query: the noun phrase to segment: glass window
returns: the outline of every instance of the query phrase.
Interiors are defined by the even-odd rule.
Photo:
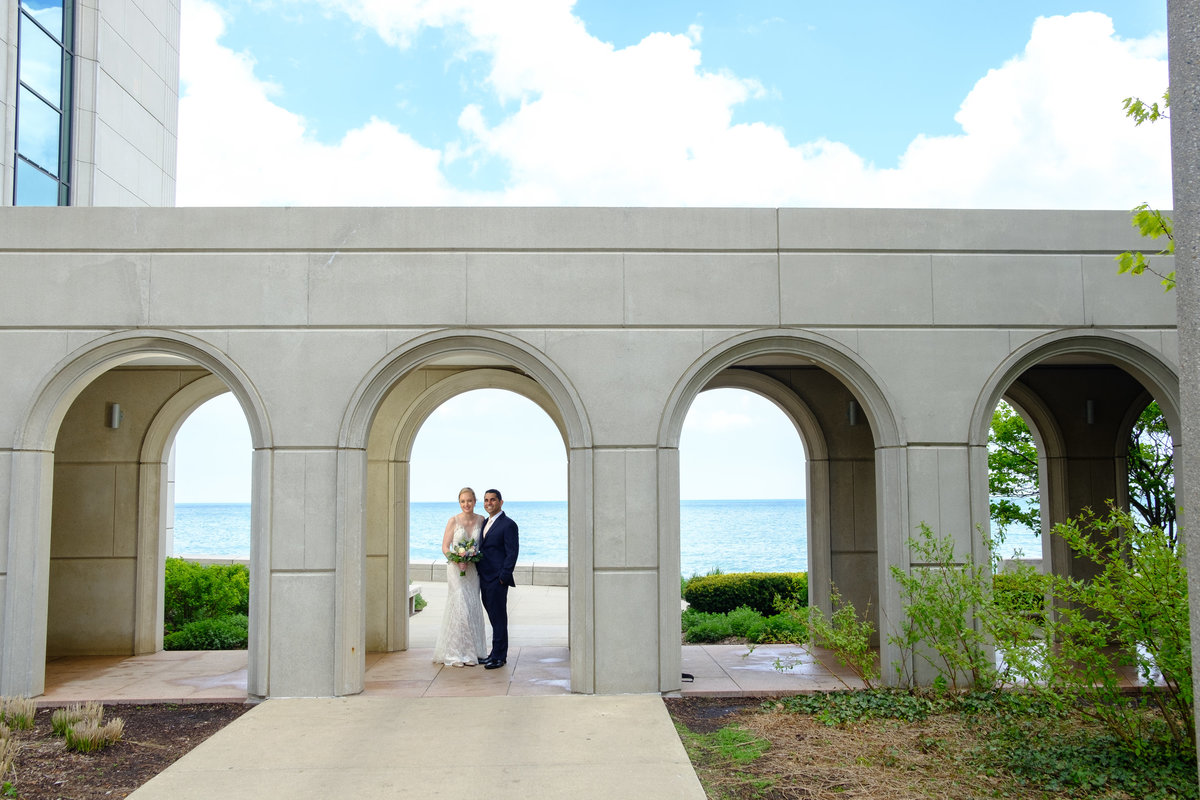
[[[61,102],[62,93],[63,59],[63,48],[36,25],[32,24],[27,18],[22,17],[20,34],[19,69],[20,81],[38,93],[47,100],[57,105]]]
[[[64,40],[64,0],[20,0],[20,6],[28,15],[34,19],[62,43]]]
[[[30,92],[24,87],[20,87],[19,114],[16,145],[19,153],[49,173],[57,177],[60,169],[60,144],[61,116],[57,110],[51,107]]]
[[[58,182],[22,159],[18,158],[16,174],[15,189],[16,206],[52,206],[59,205],[60,191]]]
[[[69,203],[68,180],[70,164],[70,116],[73,99],[72,76],[73,13],[75,0],[19,0],[19,28],[17,61],[18,91],[16,107],[16,168],[13,202],[19,205],[54,205]]]

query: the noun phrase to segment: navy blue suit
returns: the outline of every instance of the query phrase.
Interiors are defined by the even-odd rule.
[[[492,644],[488,659],[506,662],[508,653],[507,592],[509,587],[514,586],[513,573],[517,559],[519,547],[518,525],[500,510],[485,537],[481,531],[480,559],[476,564],[480,582],[481,600],[492,628]]]

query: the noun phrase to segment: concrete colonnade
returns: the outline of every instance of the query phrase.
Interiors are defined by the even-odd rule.
[[[679,688],[679,437],[688,408],[702,390],[733,385],[767,396],[793,420],[807,451],[812,602],[828,609],[831,586],[878,617],[885,666],[900,658],[885,639],[903,613],[891,567],[914,570],[907,542],[919,522],[956,537],[959,553],[983,555],[977,525],[987,525],[986,441],[991,409],[1006,394],[1033,420],[1046,449],[1047,513],[1053,518],[1120,492],[1118,438],[1149,395],[1177,422],[1174,309],[1155,286],[1115,275],[1111,255],[1131,245],[1124,215],[1114,213],[912,212],[742,209],[440,209],[82,210],[65,236],[53,210],[12,209],[23,224],[0,245],[0,266],[15,291],[0,300],[0,429],[13,445],[0,451],[3,601],[0,692],[39,693],[47,654],[85,650],[142,652],[158,645],[166,454],[177,426],[204,398],[229,388],[245,410],[254,446],[250,692],[258,696],[339,695],[361,691],[365,652],[406,646],[408,458],[419,426],[438,405],[458,393],[491,385],[517,392],[545,409],[562,434],[569,484],[569,605],[572,690],[580,692],[657,692]],[[121,428],[104,430],[104,409],[115,401],[128,411]],[[1078,405],[1093,400],[1093,424],[1079,424]]]

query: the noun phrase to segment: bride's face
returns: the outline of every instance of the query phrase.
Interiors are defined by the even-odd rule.
[[[469,493],[464,493],[459,496],[460,507],[464,513],[473,513],[476,503],[476,499],[474,495]]]

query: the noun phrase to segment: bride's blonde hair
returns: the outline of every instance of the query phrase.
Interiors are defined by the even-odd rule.
[[[458,498],[461,499],[462,495],[468,493],[472,496],[473,499],[477,499],[476,493],[474,491],[471,487],[463,487],[458,494]]]

